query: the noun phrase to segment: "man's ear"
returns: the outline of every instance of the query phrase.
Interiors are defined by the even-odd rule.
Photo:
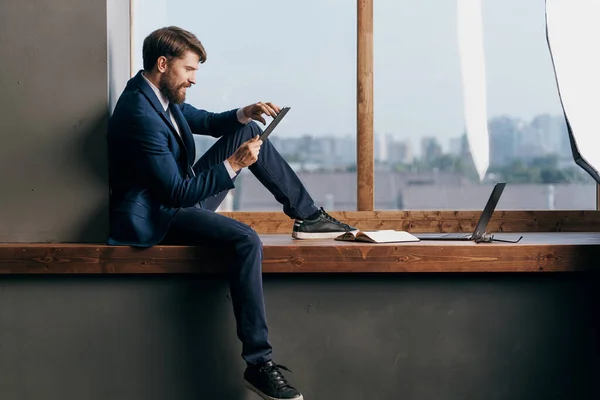
[[[160,56],[157,61],[157,67],[158,71],[162,73],[166,72],[167,64],[168,66],[168,61],[166,57],[164,56]]]

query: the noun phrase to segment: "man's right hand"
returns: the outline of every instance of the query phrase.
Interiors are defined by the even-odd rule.
[[[227,159],[227,160],[233,169],[236,173],[243,168],[247,167],[251,165],[257,161],[260,149],[263,142],[259,138],[259,134],[253,138],[245,142],[236,150],[234,154]]]

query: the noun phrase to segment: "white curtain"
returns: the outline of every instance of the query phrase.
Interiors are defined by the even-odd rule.
[[[457,0],[457,28],[458,44],[461,64],[466,130],[468,141],[475,166],[481,180],[485,177],[489,164],[489,141],[487,107],[487,91],[485,59],[483,39],[483,26],[481,0]]]
[[[546,17],[547,39],[554,66],[555,74],[562,104],[570,128],[571,144],[575,161],[600,183],[600,177],[597,172],[600,164],[600,0],[546,0]]]

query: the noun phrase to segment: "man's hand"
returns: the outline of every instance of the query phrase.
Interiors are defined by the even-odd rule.
[[[265,114],[275,118],[280,111],[279,107],[270,102],[265,103],[260,102],[253,104],[249,105],[243,108],[243,113],[245,117],[250,118],[254,120],[259,121],[265,126],[266,122],[262,115]]]
[[[227,160],[233,169],[236,173],[243,168],[251,165],[257,161],[260,149],[263,142],[259,138],[259,134],[253,138],[245,142],[236,150],[234,154],[227,159]]]

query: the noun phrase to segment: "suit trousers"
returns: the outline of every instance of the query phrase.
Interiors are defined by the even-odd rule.
[[[227,193],[223,193],[200,202],[200,207],[183,208],[178,210],[171,223],[163,244],[196,245],[205,246],[219,253],[228,264],[228,277],[238,337],[242,343],[242,358],[249,364],[256,364],[271,360],[272,347],[268,339],[268,331],[263,293],[262,274],[262,243],[257,233],[247,225],[214,212]],[[261,147],[257,162],[248,168],[283,206],[284,212],[292,218],[305,218],[318,210],[304,186],[291,168],[267,139]],[[242,143],[261,133],[261,130],[256,123],[252,122],[237,131],[221,138],[199,159],[194,168],[198,172],[208,169],[224,161],[238,149]]]

